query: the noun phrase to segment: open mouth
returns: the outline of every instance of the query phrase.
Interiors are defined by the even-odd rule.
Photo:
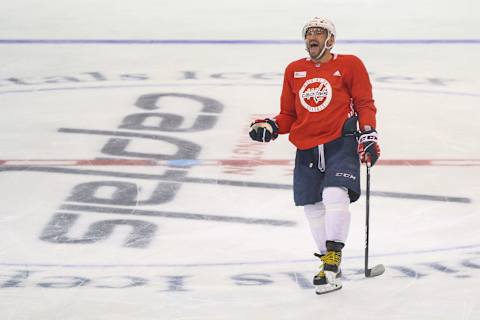
[[[309,47],[313,49],[314,48],[318,48],[319,46],[320,45],[316,42],[310,42],[309,45]]]

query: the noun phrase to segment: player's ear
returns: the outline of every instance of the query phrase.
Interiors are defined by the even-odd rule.
[[[333,47],[333,46],[335,42],[335,36],[332,34],[330,38],[328,39],[327,44],[328,47]]]

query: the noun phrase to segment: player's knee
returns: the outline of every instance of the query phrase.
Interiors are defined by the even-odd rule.
[[[307,218],[320,218],[324,216],[325,214],[325,208],[323,203],[322,202],[318,202],[314,204],[305,205],[304,208],[305,216],[306,214]]]
[[[344,187],[325,187],[322,194],[323,202],[326,208],[333,207],[339,207],[343,208],[348,206],[350,202],[348,191],[348,189]]]

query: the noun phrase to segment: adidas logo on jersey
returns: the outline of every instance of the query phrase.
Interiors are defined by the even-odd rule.
[[[334,72],[333,75],[334,76],[340,77],[341,75],[340,71],[338,70]]]

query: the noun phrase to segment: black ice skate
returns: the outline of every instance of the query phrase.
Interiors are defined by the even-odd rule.
[[[320,267],[320,271],[313,279],[313,283],[316,288],[316,294],[322,294],[338,290],[342,288],[340,262],[341,264],[341,250],[344,245],[343,243],[331,241],[327,241],[327,251],[324,255],[316,254],[314,255],[320,258],[323,263]]]

